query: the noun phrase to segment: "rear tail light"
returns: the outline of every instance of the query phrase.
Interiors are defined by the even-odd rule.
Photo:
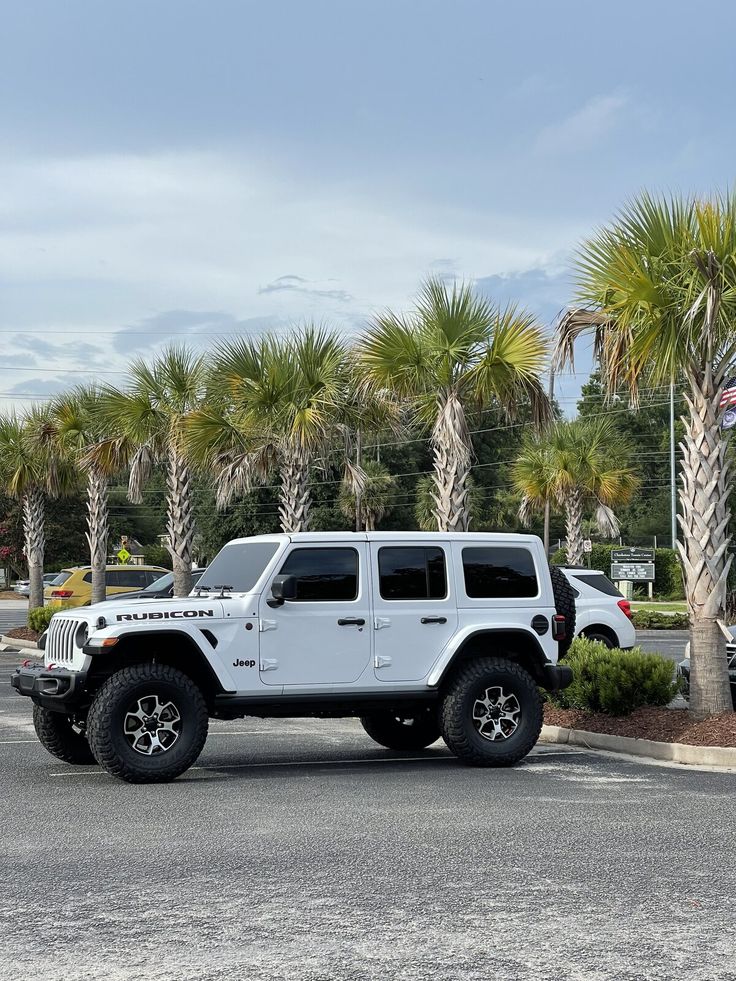
[[[72,590],[54,590],[51,594],[51,598],[58,598],[65,599],[70,597],[74,594]]]
[[[552,635],[554,640],[561,641],[566,638],[566,623],[564,615],[557,614],[552,617]]]
[[[617,602],[618,607],[620,608],[627,618],[632,619],[632,615],[630,602],[626,599],[622,599]]]

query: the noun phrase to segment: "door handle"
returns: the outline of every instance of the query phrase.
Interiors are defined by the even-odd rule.
[[[365,618],[341,618],[337,620],[338,625],[342,626],[345,625],[353,625],[361,627],[365,625]]]
[[[422,617],[420,622],[423,624],[447,624],[447,618],[443,616],[434,616],[432,617]]]

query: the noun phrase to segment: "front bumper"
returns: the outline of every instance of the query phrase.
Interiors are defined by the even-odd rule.
[[[544,678],[543,687],[548,691],[558,691],[566,688],[570,686],[573,680],[573,673],[571,668],[567,665],[547,663],[543,667]]]
[[[19,666],[11,677],[11,685],[19,694],[30,697],[40,706],[54,710],[65,711],[83,701],[85,696],[86,672],[71,671],[61,668],[47,669],[42,663]]]

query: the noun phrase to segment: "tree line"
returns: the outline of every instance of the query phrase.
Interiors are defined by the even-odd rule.
[[[443,531],[466,532],[479,505],[473,467],[472,423],[485,411],[525,423],[511,470],[511,495],[527,521],[549,501],[564,512],[569,559],[579,560],[584,515],[591,510],[603,535],[615,533],[618,522],[614,509],[635,498],[640,475],[618,428],[594,412],[574,420],[558,419],[539,379],[551,360],[559,368],[572,365],[575,339],[588,332],[594,339],[601,399],[625,393],[635,406],[646,391],[675,381],[684,404],[680,429],[679,547],[692,628],[691,707],[698,715],[731,709],[726,663],[717,620],[723,616],[729,565],[729,497],[732,487],[728,442],[721,427],[721,402],[736,354],[736,203],[733,197],[656,199],[644,194],[578,250],[576,298],[551,339],[532,315],[517,306],[499,308],[464,284],[450,286],[435,278],[423,283],[413,309],[376,315],[354,343],[327,329],[307,326],[286,337],[237,338],[217,345],[206,355],[171,346],[152,360],[132,363],[127,385],[77,388],[26,414],[0,419],[0,476],[5,493],[22,501],[25,550],[31,581],[31,606],[40,605],[45,542],[45,498],[70,492],[84,473],[93,600],[103,597],[109,530],[109,487],[116,474],[127,471],[129,500],[140,501],[154,468],[162,466],[166,485],[166,527],[178,596],[189,592],[195,520],[193,502],[197,474],[207,474],[220,509],[257,494],[259,488],[276,483],[279,527],[290,533],[308,529],[314,507],[313,470],[339,458],[341,509],[356,527],[375,527],[396,477],[363,447],[415,437],[426,438],[432,473],[422,489],[425,523]]]

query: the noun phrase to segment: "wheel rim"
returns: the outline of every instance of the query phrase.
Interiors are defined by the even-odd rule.
[[[495,686],[485,689],[483,696],[475,701],[473,708],[473,723],[479,735],[489,741],[497,741],[509,739],[516,731],[519,725],[521,717],[521,707],[515,694],[505,692],[502,686]]]
[[[181,734],[181,715],[176,705],[171,701],[162,702],[157,694],[149,694],[138,699],[126,714],[123,725],[125,737],[134,751],[145,756],[159,755],[172,749]]]

